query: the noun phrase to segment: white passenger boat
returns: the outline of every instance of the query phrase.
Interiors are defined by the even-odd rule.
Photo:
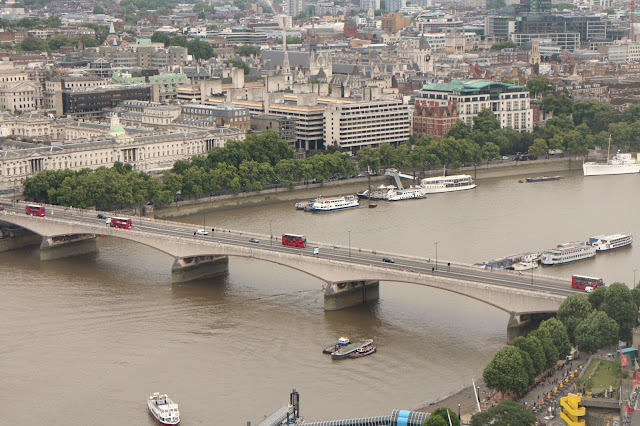
[[[560,244],[555,248],[544,251],[541,257],[541,263],[545,265],[551,265],[567,263],[594,257],[596,253],[596,248],[582,242],[577,242],[575,243],[570,243]]]
[[[425,178],[421,179],[420,184],[425,194],[434,193],[439,193],[457,191],[468,189],[472,189],[476,187],[476,185],[473,179],[470,175],[455,175],[453,176],[445,176]]]
[[[621,234],[601,235],[590,237],[588,241],[588,244],[596,248],[596,251],[605,251],[627,246],[631,245],[633,241],[633,238],[631,234],[625,233],[626,234]]]
[[[584,176],[609,175],[613,175],[637,173],[640,173],[640,162],[633,158],[630,153],[617,153],[614,157],[606,162],[587,162],[583,163],[583,172]]]
[[[321,196],[315,199],[311,204],[309,208],[310,211],[321,212],[325,212],[345,209],[357,207],[359,206],[359,202],[358,198],[354,195],[346,195],[348,196],[334,197],[328,197],[326,198]]]
[[[422,188],[416,187],[409,187],[411,188],[399,189],[390,189],[385,196],[384,199],[388,201],[397,201],[411,199],[416,199],[427,198]]]
[[[166,394],[155,393],[148,398],[148,408],[150,412],[159,423],[165,425],[178,425],[180,422],[178,404],[174,403]]]

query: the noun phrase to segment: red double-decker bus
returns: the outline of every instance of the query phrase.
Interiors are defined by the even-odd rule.
[[[26,205],[25,210],[26,214],[29,215],[37,216],[42,217],[46,216],[46,210],[44,206],[40,205],[36,205],[28,204],[30,205]]]
[[[604,285],[604,281],[600,278],[584,276],[576,275],[572,275],[572,287],[578,289],[585,290],[586,287],[591,287],[595,289],[596,287]]]
[[[283,234],[282,237],[282,244],[285,245],[296,247],[302,247],[302,248],[306,247],[306,237],[301,235],[287,234]]]
[[[132,220],[129,218],[111,217],[110,220],[110,226],[116,228],[127,229],[131,229],[132,227]]]

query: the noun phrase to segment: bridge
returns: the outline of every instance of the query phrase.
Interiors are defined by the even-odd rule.
[[[308,242],[306,248],[283,246],[279,238],[233,230],[216,229],[207,235],[195,235],[200,226],[170,221],[134,217],[132,229],[113,228],[97,217],[97,212],[72,210],[57,206],[47,206],[47,215],[43,217],[26,215],[23,203],[6,206],[0,214],[0,222],[32,231],[40,241],[41,259],[46,260],[75,255],[97,250],[96,236],[125,239],[154,248],[172,257],[174,261],[171,270],[173,282],[184,282],[210,276],[228,271],[228,257],[249,258],[269,262],[300,271],[324,282],[324,306],[326,310],[337,310],[379,299],[379,284],[406,283],[431,287],[454,293],[480,301],[510,314],[508,333],[530,319],[554,314],[567,296],[578,293],[566,280],[535,274],[520,274],[510,271],[491,271],[457,263],[439,262],[423,258],[395,253],[384,253],[362,248],[340,247],[318,242]],[[319,247],[318,254],[314,255],[313,247]],[[393,263],[383,261],[383,257],[391,259]]]

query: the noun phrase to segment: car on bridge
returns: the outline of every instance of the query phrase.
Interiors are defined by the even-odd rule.
[[[250,242],[255,243],[259,243],[260,241],[260,240],[256,238],[252,238],[251,237]]]
[[[396,262],[392,259],[388,257],[383,257],[382,260],[383,262],[390,263],[394,263]]]
[[[102,219],[107,219],[107,216],[101,213],[98,213],[97,216],[97,218]]]
[[[194,235],[209,235],[209,234],[206,230],[202,229],[196,231],[195,230]]]

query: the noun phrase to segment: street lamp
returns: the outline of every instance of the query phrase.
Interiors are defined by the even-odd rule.
[[[348,230],[348,241],[349,253],[349,257],[351,257],[351,230]]]
[[[461,420],[461,404],[458,404],[458,420]]]
[[[270,226],[270,243],[271,247],[273,243],[273,239],[272,224],[272,220],[269,220]]]
[[[435,270],[437,270],[438,262],[438,246],[439,242],[435,242],[435,249],[436,257]]]
[[[637,269],[634,269],[633,271],[634,273],[633,288],[635,288],[636,282],[636,273]]]

